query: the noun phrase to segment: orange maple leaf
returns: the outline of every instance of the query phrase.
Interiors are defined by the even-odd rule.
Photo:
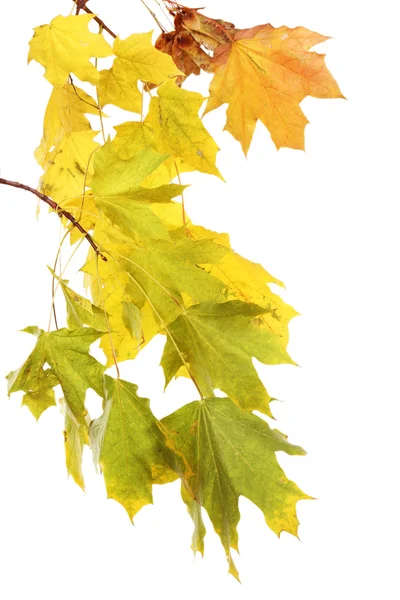
[[[325,65],[325,55],[308,51],[311,47],[330,38],[300,27],[292,29],[285,27],[276,28],[269,24],[235,32],[231,43],[218,46],[213,59],[215,74],[210,87],[210,94],[205,113],[211,111],[228,102],[226,129],[241,143],[245,154],[248,152],[258,118],[269,129],[272,139],[278,149],[283,146],[298,149],[304,149],[304,130],[308,121],[298,104],[308,95],[319,98],[344,98],[335,80]]]

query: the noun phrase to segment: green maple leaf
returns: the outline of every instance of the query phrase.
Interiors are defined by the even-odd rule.
[[[71,331],[63,329],[49,333],[34,327],[23,330],[38,337],[36,346],[23,365],[8,375],[8,390],[9,394],[19,391],[25,391],[24,402],[37,419],[49,406],[55,404],[53,388],[60,383],[64,396],[64,401],[67,470],[77,483],[83,487],[83,479],[80,466],[82,455],[81,449],[88,440],[88,435],[86,418],[87,412],[84,406],[86,391],[90,388],[100,395],[104,396],[104,384],[103,379],[105,367],[89,354],[90,345],[105,333],[88,328],[82,328]],[[44,369],[47,363],[51,369]],[[76,443],[80,439],[80,446]]]
[[[238,301],[232,301],[220,304],[205,302],[191,307],[169,325],[170,336],[167,341],[161,363],[164,370],[167,386],[182,366],[183,359],[204,395],[212,395],[214,389],[220,389],[229,395],[233,401],[247,411],[258,410],[271,416],[269,405],[270,398],[262,383],[252,362],[253,356],[265,364],[294,364],[281,343],[280,339],[273,332],[260,328],[257,318],[268,310],[257,305]]]
[[[167,155],[162,155],[149,148],[139,151],[127,160],[120,159],[112,145],[109,141],[101,150],[96,153],[94,164],[95,170],[92,185],[97,207],[111,222],[112,226],[117,226],[124,234],[138,240],[151,238],[160,239],[169,239],[168,230],[157,215],[152,209],[153,205],[166,203],[170,203],[173,198],[182,194],[185,186],[171,184],[149,189],[141,186],[144,180],[155,171],[164,161]]]
[[[121,258],[121,268],[130,275],[130,282],[128,291],[134,304],[139,307],[143,306],[145,301],[149,302],[161,324],[166,325],[181,313],[186,301],[190,304],[200,302],[211,296],[223,299],[225,285],[219,280],[202,269],[200,265],[204,262],[217,262],[225,255],[226,249],[207,240],[199,242],[194,241],[188,238],[177,238],[173,236],[173,243],[162,240],[154,241],[150,246],[138,248],[128,255],[125,260]]]
[[[297,536],[298,522],[296,514],[296,504],[298,500],[310,498],[291,481],[287,479],[276,458],[275,452],[282,451],[292,455],[305,455],[304,450],[287,442],[286,438],[280,433],[271,429],[265,421],[255,415],[243,413],[229,398],[210,398],[190,403],[161,421],[173,447],[189,471],[183,497],[195,522],[193,549],[202,551],[205,530],[201,515],[201,507],[205,508],[225,549],[231,574],[238,577],[231,553],[231,548],[238,550],[238,538],[237,527],[240,517],[238,505],[239,497],[243,495],[254,503],[262,510],[267,524],[278,536],[283,530]],[[193,496],[188,493],[188,489],[192,490]]]
[[[137,386],[129,382],[113,379],[107,376],[104,381],[106,391],[103,415],[90,424],[90,439],[95,462],[104,475],[108,497],[122,503],[131,520],[143,506],[152,502],[152,484],[163,483],[177,479],[177,474],[172,471],[175,459],[173,454],[166,444],[165,436],[150,409],[150,401],[137,395]]]

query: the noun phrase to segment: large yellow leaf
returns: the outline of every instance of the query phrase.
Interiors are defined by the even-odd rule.
[[[183,160],[198,171],[216,175],[222,178],[220,173],[215,163],[218,150],[218,146],[206,129],[198,115],[199,111],[204,100],[201,94],[181,89],[172,82],[166,82],[158,88],[158,97],[151,99],[149,114],[147,118],[153,129],[156,147],[159,152],[165,152]]]
[[[124,40],[117,38],[114,43],[114,51],[116,58],[111,69],[102,71],[99,89],[99,98],[102,106],[110,103],[127,110],[141,114],[142,108],[142,96],[137,84],[139,80],[158,85],[169,78],[183,75],[174,63],[171,57],[157,50],[152,44],[152,32],[141,34],[133,34]]]
[[[55,86],[63,86],[69,74],[74,73],[81,80],[97,85],[101,76],[89,59],[93,57],[101,58],[112,55],[112,49],[102,35],[91,33],[88,29],[88,25],[95,15],[83,14],[78,16],[56,16],[49,25],[45,25],[35,28],[35,33],[30,43],[28,62],[35,60],[45,67],[45,77]]]
[[[299,149],[304,149],[304,131],[307,120],[298,104],[308,95],[320,98],[343,98],[340,89],[325,65],[324,55],[308,51],[313,46],[329,38],[300,27],[292,29],[285,27],[274,28],[271,24],[267,24],[239,31],[232,38],[232,43],[221,45],[216,51],[214,57],[215,74],[210,87],[210,96],[205,112],[211,111],[228,102],[226,129],[242,144],[244,152],[248,152],[257,120],[261,120],[268,129],[277,148],[284,146]]]

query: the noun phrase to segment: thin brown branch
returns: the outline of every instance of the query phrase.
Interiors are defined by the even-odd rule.
[[[64,217],[76,228],[82,233],[95,252],[103,261],[107,262],[107,258],[102,253],[90,234],[84,229],[76,218],[72,214],[65,210],[49,197],[35,189],[31,187],[21,183],[0,178],[0,184],[7,185],[16,188],[28,191],[35,195],[53,209],[57,213],[60,218]]]
[[[77,6],[77,10],[79,7],[79,10],[84,10],[86,13],[94,15],[94,20],[106,31],[115,39],[117,36],[99,17],[95,16],[93,12],[85,5],[88,0],[83,4],[82,5],[82,0],[73,0]]]

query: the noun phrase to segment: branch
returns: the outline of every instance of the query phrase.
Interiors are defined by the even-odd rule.
[[[88,0],[76,0],[76,15],[79,15],[81,9],[84,8],[85,5]]]
[[[79,222],[72,214],[65,210],[54,201],[45,195],[35,189],[24,184],[0,178],[0,184],[2,184],[28,191],[35,195],[40,199],[47,204],[57,213],[60,218],[64,217],[71,222],[73,226],[77,228],[84,236],[97,255],[104,261],[107,262],[107,258],[102,253],[90,234],[81,226]]]
[[[94,14],[86,5],[87,0],[73,0],[74,2],[77,6],[77,14],[79,14],[79,10],[84,10],[86,13],[94,15]],[[101,19],[96,16],[94,16],[94,20],[106,31],[115,39],[117,38],[117,35],[110,29],[107,26]]]

